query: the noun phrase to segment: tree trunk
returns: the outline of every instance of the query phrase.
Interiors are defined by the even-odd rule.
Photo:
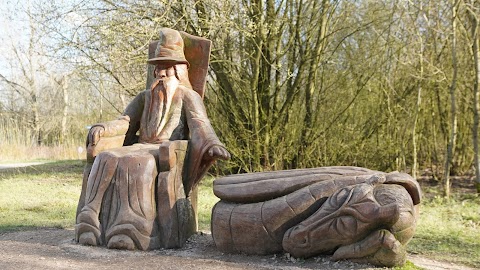
[[[473,86],[474,94],[474,111],[473,136],[474,156],[475,176],[476,174],[475,181],[476,188],[478,193],[480,193],[480,165],[479,154],[478,135],[479,117],[480,113],[479,112],[480,108],[479,103],[480,94],[479,91],[480,73],[479,50],[478,27],[478,20],[476,16],[471,9],[468,9],[472,26],[471,32],[473,44],[472,45],[473,56],[475,73],[474,80],[474,88]]]
[[[61,88],[62,86],[63,100],[63,110],[61,124],[60,144],[64,144],[66,135],[67,131],[67,127],[68,109],[69,96],[68,93],[68,77],[67,75],[63,77]]]
[[[259,22],[257,24],[257,31],[255,39],[255,44],[256,48],[253,50],[255,53],[254,58],[252,63],[253,65],[252,69],[253,71],[251,85],[252,93],[252,106],[251,111],[252,115],[253,129],[254,141],[253,139],[254,146],[254,150],[252,162],[252,168],[256,171],[263,171],[263,167],[261,161],[262,149],[262,145],[260,133],[261,126],[260,123],[260,112],[259,95],[258,91],[260,75],[262,53],[262,49],[264,45],[264,30],[265,17],[263,13],[263,1],[258,1],[256,9],[255,14],[258,18]]]
[[[456,84],[457,80],[458,68],[456,52],[457,47],[456,44],[456,10],[458,2],[457,0],[453,0],[452,3],[452,58],[453,72],[452,81],[450,87],[450,93],[451,123],[451,128],[450,139],[447,146],[447,151],[445,159],[445,168],[443,185],[444,189],[444,196],[448,198],[450,197],[450,189],[451,185],[449,176],[453,158],[456,143],[457,129],[457,123],[456,100],[455,96]]]
[[[305,165],[306,158],[308,159],[306,152],[311,145],[311,141],[310,137],[314,122],[314,97],[315,91],[318,91],[317,78],[320,60],[322,56],[325,46],[325,41],[328,24],[328,17],[329,1],[323,0],[321,4],[320,26],[319,28],[315,43],[315,48],[311,48],[314,53],[310,64],[305,97],[305,115],[303,128],[300,141],[303,143],[300,147],[297,160],[297,165]]]
[[[412,134],[413,155],[412,174],[413,178],[417,178],[418,164],[417,141],[417,130],[416,132],[417,127],[420,109],[421,103],[423,76],[424,69],[423,64],[423,56],[424,50],[423,39],[420,33],[418,33],[419,37],[420,49],[419,57],[420,55],[420,77],[417,92],[417,99],[413,125]]]

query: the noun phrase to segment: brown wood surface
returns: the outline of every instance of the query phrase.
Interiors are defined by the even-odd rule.
[[[214,181],[214,194],[222,200],[233,202],[246,203],[265,201],[289,194],[308,185],[329,180],[334,178],[355,176],[362,175],[371,175],[378,172],[371,170],[358,167],[346,167],[326,167],[307,169],[281,171],[273,172],[251,173],[233,175],[220,178]]]
[[[217,248],[225,252],[238,252],[250,254],[269,254],[284,251],[298,257],[308,257],[326,253],[330,254],[340,247],[335,259],[358,259],[378,265],[389,266],[404,264],[406,251],[405,246],[411,238],[415,229],[421,193],[417,181],[407,174],[396,172],[384,173],[356,167],[326,167],[321,168],[235,175],[221,178],[214,181],[214,191],[223,199],[215,205],[212,214],[212,232]],[[269,198],[280,194],[286,194],[275,198]],[[247,193],[247,198],[241,198]]]
[[[196,198],[191,198],[197,196],[196,191],[188,197],[184,190],[183,181],[183,163],[187,151],[188,141],[173,141],[161,144],[160,149],[160,172],[158,176],[157,191],[157,211],[158,213],[160,246],[164,248],[177,248],[182,247],[185,242],[197,229],[196,206]]]
[[[150,88],[153,76],[153,64],[148,67],[147,90],[139,93],[129,104],[122,115],[116,120],[96,124],[92,126],[87,137],[88,151],[88,163],[85,170],[81,196],[78,206],[76,232],[76,240],[80,243],[88,245],[106,245],[110,248],[126,249],[179,248],[197,229],[197,190],[196,186],[208,169],[217,159],[229,159],[230,155],[218,138],[210,123],[202,99],[204,95],[211,43],[209,40],[163,27],[160,32],[161,47],[156,50],[157,44],[152,42],[149,47],[149,62],[156,64],[158,81]],[[185,59],[189,64],[188,72]]]
[[[201,37],[194,36],[184,32],[180,32],[181,35],[184,41],[184,49],[185,57],[190,64],[188,72],[189,79],[193,89],[203,98],[205,93],[205,88],[208,69],[211,46],[211,41]],[[154,65],[147,65],[147,78],[146,89],[149,89],[153,81],[153,77]],[[149,59],[154,57],[158,42],[158,41],[152,41],[149,45],[149,52],[148,50]]]
[[[96,156],[104,150],[122,147],[125,139],[125,135],[116,135],[118,136],[106,137],[101,137],[96,145],[91,145],[90,143],[87,147],[87,162],[89,163],[93,163]]]

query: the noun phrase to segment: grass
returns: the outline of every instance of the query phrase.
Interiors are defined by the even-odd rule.
[[[405,264],[406,265],[404,265],[400,267],[394,267],[395,270],[424,270],[424,268],[419,267],[415,265],[410,261],[407,260]]]
[[[198,204],[197,206],[199,223],[198,226],[200,231],[208,230],[209,232],[210,228],[211,212],[214,206],[219,200],[213,193],[213,183],[214,177],[205,177],[202,181],[199,187],[198,196]]]
[[[77,160],[67,160],[21,168],[0,171],[0,233],[15,230],[21,230],[39,227],[57,227],[66,228],[74,226],[76,208],[81,188],[81,178],[84,162]],[[463,264],[480,269],[480,213],[480,197],[472,190],[468,193],[457,193],[448,201],[434,194],[439,191],[435,188],[424,188],[425,197],[420,208],[420,216],[416,234],[408,246],[409,252],[433,259]],[[210,218],[212,206],[219,200],[212,194],[212,177],[203,180],[199,188],[199,200],[198,205],[200,230],[210,230]],[[395,269],[419,269],[409,261],[404,267]]]
[[[8,231],[26,229],[37,227],[56,227],[65,228],[74,226],[76,209],[81,189],[82,173],[85,162],[78,160],[60,161],[20,168],[0,170],[0,233]],[[219,200],[213,194],[212,185],[213,177],[206,177],[199,187],[198,203],[199,219],[199,230],[210,230],[210,218],[212,206]]]
[[[74,134],[69,133],[69,136],[65,137],[63,143],[60,143],[60,138],[53,138],[44,133],[42,145],[38,145],[34,132],[32,128],[24,125],[25,123],[7,115],[0,116],[0,162],[5,163],[38,160],[53,160],[80,159],[85,156],[85,144],[86,128],[83,131],[82,139],[75,138]],[[74,129],[81,132],[82,130]]]
[[[480,198],[477,194],[456,194],[449,200],[437,196],[423,201],[420,210],[420,218],[417,227],[416,233],[409,245],[409,252],[417,253],[435,259],[464,264],[480,269]]]
[[[74,225],[76,207],[81,189],[81,173],[83,169],[83,161],[62,161],[21,168],[4,170],[0,171],[0,232],[36,227],[70,227]]]
[[[15,163],[25,161],[51,161],[61,159],[63,160],[68,159],[79,159],[84,158],[85,154],[85,148],[83,144],[77,143],[71,143],[62,145],[48,146],[33,146],[25,144],[2,144],[0,139],[0,162],[5,163]],[[28,155],[24,154],[28,152]]]

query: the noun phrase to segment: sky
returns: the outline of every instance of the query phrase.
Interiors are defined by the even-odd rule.
[[[0,69],[5,70],[8,66],[8,59],[11,55],[11,46],[13,45],[22,43],[28,36],[28,33],[26,29],[28,19],[25,13],[20,11],[20,8],[28,4],[27,0],[0,0],[0,40],[3,42],[0,42]]]
[[[14,72],[9,66],[15,65],[18,61],[13,58],[12,47],[16,47],[21,51],[27,51],[30,39],[30,21],[26,11],[30,9],[34,12],[39,12],[34,10],[35,6],[49,9],[53,7],[62,6],[66,7],[71,6],[76,2],[83,2],[86,0],[0,0],[0,73],[8,75]],[[68,16],[62,16],[59,26],[68,27],[79,22],[79,17],[73,13],[69,13]],[[35,38],[39,38],[41,34],[37,32]],[[28,61],[26,57],[24,61]],[[44,39],[43,41],[49,41]]]

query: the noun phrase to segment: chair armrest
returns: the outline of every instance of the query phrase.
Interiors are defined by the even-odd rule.
[[[159,149],[160,153],[159,154],[159,172],[167,172],[176,166],[180,166],[183,174],[183,164],[185,160],[186,155],[188,146],[188,140],[178,140],[174,141],[167,141],[160,144]]]
[[[90,143],[87,146],[87,163],[93,163],[96,156],[102,151],[123,146],[125,140],[126,134],[129,128],[130,118],[128,115],[121,115],[118,119],[102,123],[95,124],[91,127],[101,127],[104,129],[102,135],[95,146]]]
[[[100,137],[100,138],[96,145],[89,144],[87,147],[87,163],[93,163],[96,156],[101,152],[105,150],[121,147],[122,147],[125,139],[125,135],[115,135],[117,136],[107,137]]]

